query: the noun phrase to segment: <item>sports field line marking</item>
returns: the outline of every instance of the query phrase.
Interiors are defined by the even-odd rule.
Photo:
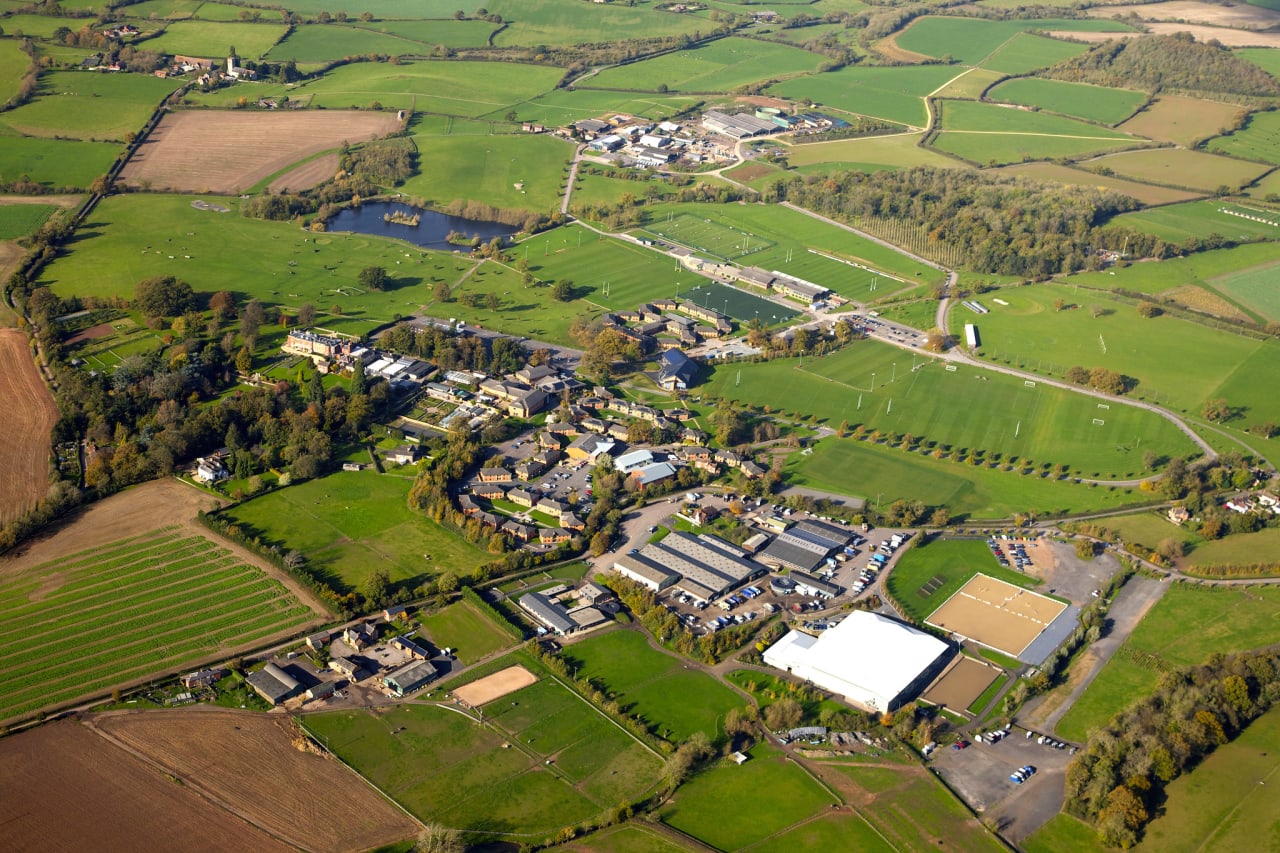
[[[1265,787],[1266,782],[1268,781],[1280,771],[1280,762],[1262,779],[1258,781],[1258,785],[1250,790],[1217,824],[1197,849],[1197,853],[1204,851],[1209,844],[1223,827],[1228,824],[1249,798],[1261,788]]]

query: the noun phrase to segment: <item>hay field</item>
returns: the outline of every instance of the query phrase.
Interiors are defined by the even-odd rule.
[[[181,112],[168,114],[128,163],[121,175],[128,184],[176,191],[238,193],[306,157],[349,143],[371,140],[400,128],[394,113],[329,111],[323,112]]]
[[[11,519],[27,511],[46,493],[48,486],[48,468],[51,450],[50,431],[58,416],[57,407],[33,360],[26,335],[16,329],[0,330],[0,431],[6,438],[0,445],[0,521]]]
[[[256,853],[283,853],[296,849],[247,824],[240,818],[165,777],[152,766],[73,721],[63,721],[0,740],[0,822],[3,826],[6,850],[154,850],[158,839],[184,837],[183,848],[191,850],[252,850]]]
[[[1002,173],[1019,175],[1037,180],[1057,182],[1070,185],[1110,190],[1132,197],[1145,204],[1152,205],[1163,205],[1200,198],[1201,194],[1189,191],[1156,186],[1109,176],[1105,176],[1075,168],[1049,163],[1012,164],[998,170]]]
[[[1184,149],[1157,149],[1120,153],[1098,158],[1093,165],[1108,167],[1122,177],[1209,192],[1216,190],[1219,186],[1241,187],[1251,183],[1272,167]]]
[[[1222,129],[1228,127],[1237,113],[1241,111],[1241,106],[1183,96],[1168,95],[1158,98],[1149,106],[1118,127],[1122,131],[1156,140],[1194,148],[1199,141],[1215,135]]]

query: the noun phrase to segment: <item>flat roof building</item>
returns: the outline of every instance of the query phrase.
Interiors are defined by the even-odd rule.
[[[952,648],[939,639],[881,615],[862,611],[853,611],[839,624],[817,637],[793,630],[763,653],[765,663],[831,691],[868,710],[882,712],[895,710],[911,698],[950,656]]]

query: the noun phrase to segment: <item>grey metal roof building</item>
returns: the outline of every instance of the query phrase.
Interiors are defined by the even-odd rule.
[[[695,536],[682,532],[674,532],[659,542],[645,545],[637,555],[631,555],[635,562],[655,567],[670,576],[679,576],[678,586],[702,600],[711,600],[748,579],[764,573],[764,567],[747,559],[745,552],[725,541],[710,535]]]
[[[680,579],[678,574],[640,555],[621,555],[616,558],[613,565],[614,570],[628,578],[654,590],[659,591],[672,585]]]
[[[562,635],[568,634],[578,627],[569,617],[566,609],[550,598],[540,593],[532,592],[520,597],[519,602],[521,607],[546,628]]]
[[[763,562],[806,571],[812,570],[821,564],[838,545],[827,538],[806,530],[795,527],[779,533],[776,537],[757,557]]]
[[[803,594],[819,595],[825,597],[834,597],[840,595],[843,591],[843,587],[804,572],[793,570],[790,575],[791,579],[795,582],[797,591]]]
[[[299,682],[274,663],[269,661],[263,669],[249,674],[245,679],[260,695],[274,706],[279,704],[297,693],[301,686]]]
[[[398,697],[402,697],[419,689],[432,681],[438,676],[438,672],[432,662],[424,660],[410,663],[395,670],[382,678],[383,683]]]
[[[801,519],[794,524],[794,529],[802,530],[831,541],[833,547],[843,547],[851,537],[851,532],[838,526],[814,519]]]

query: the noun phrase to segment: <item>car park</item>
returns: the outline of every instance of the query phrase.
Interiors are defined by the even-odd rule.
[[[958,740],[953,746],[953,750],[957,751],[966,749],[970,745],[969,741],[965,740]]]

